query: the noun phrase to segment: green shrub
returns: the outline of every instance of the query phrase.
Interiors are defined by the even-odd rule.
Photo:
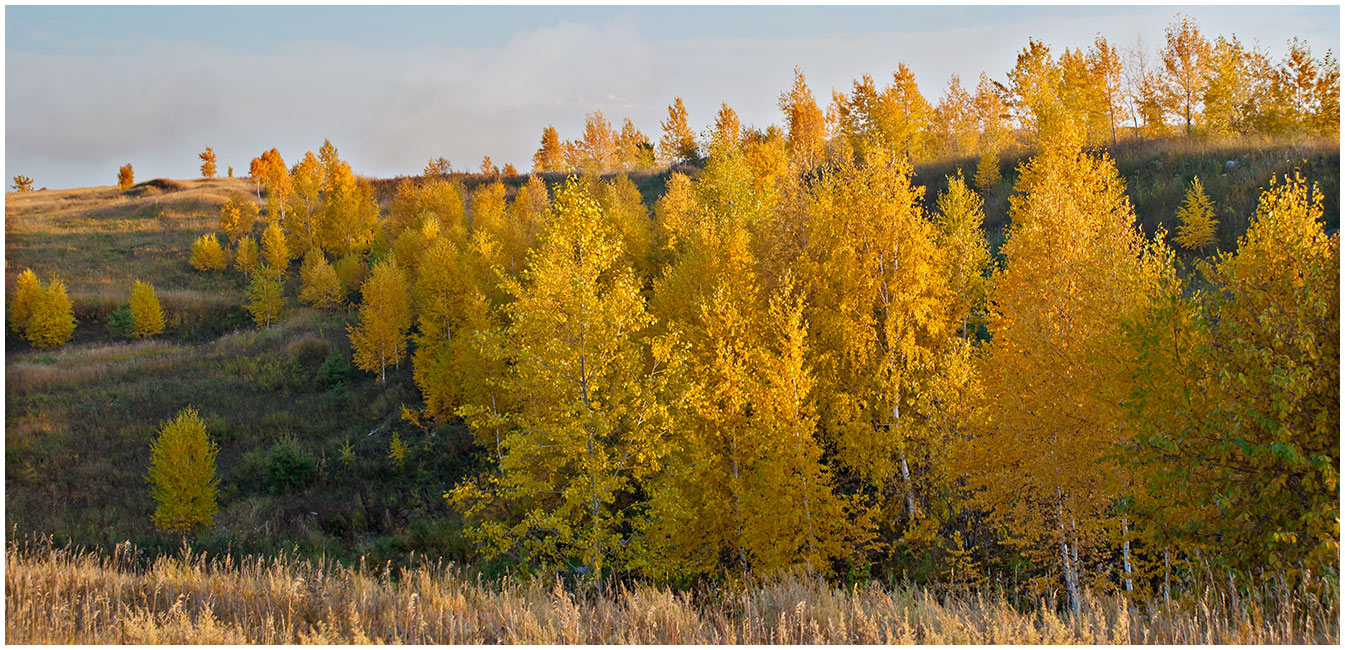
[[[329,353],[318,372],[318,379],[323,385],[333,388],[340,384],[344,384],[352,372],[350,361],[341,349],[333,348]]]
[[[267,458],[265,470],[266,482],[271,493],[289,493],[303,489],[316,473],[316,461],[312,454],[298,449],[294,440],[286,439],[273,445]]]
[[[130,339],[133,337],[135,325],[133,316],[128,305],[123,304],[117,309],[109,314],[106,319],[106,324],[111,333],[119,338]]]

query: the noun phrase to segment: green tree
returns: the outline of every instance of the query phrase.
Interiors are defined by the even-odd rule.
[[[216,497],[218,480],[215,475],[215,461],[219,447],[208,438],[205,425],[195,408],[188,407],[172,420],[163,424],[151,448],[151,459],[147,478],[156,507],[152,520],[159,529],[167,532],[188,533],[197,528],[212,525],[217,509]]]

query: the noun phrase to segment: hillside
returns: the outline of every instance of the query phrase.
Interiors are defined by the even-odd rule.
[[[238,273],[198,274],[185,263],[191,240],[214,227],[219,205],[233,192],[251,194],[255,188],[247,179],[187,180],[165,188],[146,185],[124,192],[108,187],[6,195],[6,283],[25,268],[66,279],[79,323],[72,344],[52,352],[35,351],[13,334],[6,338],[6,527],[20,533],[47,533],[81,543],[109,546],[129,539],[148,549],[177,546],[177,538],[155,532],[148,521],[151,506],[144,479],[150,441],[158,425],[189,403],[202,411],[219,446],[220,509],[215,525],[195,539],[200,550],[262,553],[286,547],[348,560],[366,555],[370,562],[402,561],[409,550],[461,561],[474,559],[442,494],[478,463],[469,436],[461,425],[425,430],[404,424],[400,408],[420,401],[406,361],[381,386],[374,375],[349,369],[348,313],[312,310],[296,304],[297,268],[287,277],[290,306],[282,324],[256,330],[241,305],[246,280]],[[1149,143],[1118,148],[1114,153],[1145,232],[1159,225],[1173,230],[1173,214],[1192,175],[1199,174],[1219,210],[1221,248],[1229,248],[1245,228],[1259,190],[1274,175],[1298,169],[1322,186],[1328,229],[1339,228],[1339,148],[1321,143],[1260,148],[1247,144],[1209,145]],[[158,341],[126,343],[107,323],[137,278],[155,284],[168,316],[167,330]],[[1002,160],[1005,175],[986,202],[992,243],[1000,240],[1019,157]],[[915,175],[931,197],[954,167],[974,168],[974,160],[920,166]],[[635,178],[648,204],[658,196],[668,172],[657,172]],[[410,447],[404,465],[388,458],[394,432]],[[396,181],[379,181],[379,194],[385,201]],[[279,470],[285,457],[300,459],[298,470]],[[483,179],[464,177],[470,187]]]

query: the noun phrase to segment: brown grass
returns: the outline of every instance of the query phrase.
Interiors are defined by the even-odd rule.
[[[548,579],[489,581],[471,578],[453,566],[425,564],[405,571],[350,569],[318,561],[252,557],[209,561],[189,550],[179,556],[147,559],[125,544],[110,556],[53,547],[46,542],[6,547],[6,641],[10,643],[501,643],[790,643],[1245,643],[1249,644],[1338,643],[1338,607],[1334,593],[1324,602],[1306,592],[1273,585],[1255,594],[1228,595],[1211,588],[1165,608],[1154,602],[1139,608],[1121,598],[1089,595],[1079,619],[1072,620],[1045,601],[1018,608],[999,595],[970,592],[938,592],[911,587],[837,587],[803,574],[694,594],[645,585],[615,587],[600,595],[586,589],[576,591]]]

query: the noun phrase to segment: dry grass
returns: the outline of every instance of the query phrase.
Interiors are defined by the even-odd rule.
[[[10,643],[548,643],[942,643],[1246,643],[1251,644],[1338,643],[1338,608],[1334,590],[1325,602],[1304,591],[1272,586],[1256,594],[1229,595],[1208,589],[1166,609],[1154,603],[1138,608],[1118,597],[1088,597],[1081,617],[1073,621],[1046,602],[1019,609],[1001,596],[968,592],[940,594],[919,588],[837,587],[803,575],[694,594],[650,586],[618,586],[601,595],[542,579],[490,582],[471,578],[452,566],[424,564],[402,572],[351,569],[316,561],[254,557],[208,561],[188,551],[180,556],[147,559],[125,544],[110,556],[27,543],[6,548],[6,641]]]

